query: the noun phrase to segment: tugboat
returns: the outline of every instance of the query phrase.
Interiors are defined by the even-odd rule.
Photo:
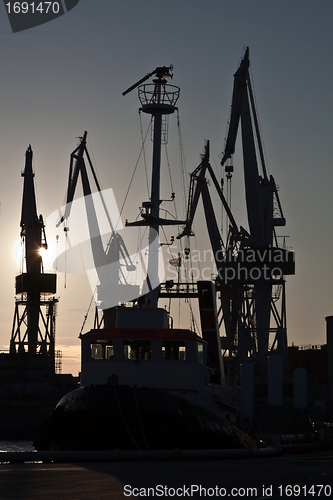
[[[153,116],[153,156],[150,200],[142,204],[141,219],[131,223],[126,221],[126,227],[145,226],[149,231],[149,252],[146,278],[139,298],[125,304],[104,309],[104,328],[97,327],[80,335],[82,352],[80,389],[71,392],[60,400],[51,416],[40,429],[34,443],[37,450],[76,450],[147,449],[211,449],[256,447],[256,441],[239,430],[233,421],[239,405],[230,388],[225,384],[218,325],[216,313],[214,284],[208,280],[190,284],[167,282],[159,285],[159,227],[166,225],[185,225],[186,221],[163,219],[160,215],[160,173],[161,141],[164,117],[175,112],[180,89],[167,83],[167,78],[171,77],[172,66],[157,68],[127,90],[124,95],[137,87],[142,111]],[[186,296],[186,292],[199,299],[202,337],[187,329],[173,328],[173,322],[165,308],[158,307],[159,296]],[[76,151],[77,169],[82,168],[82,157],[85,147],[85,135]],[[102,284],[103,276],[99,273],[100,293],[105,296],[106,287]],[[142,84],[152,76],[153,84]],[[78,174],[73,171],[70,177],[77,179]]]

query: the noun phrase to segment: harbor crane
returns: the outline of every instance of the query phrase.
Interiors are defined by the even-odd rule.
[[[86,130],[78,145],[70,156],[70,164],[65,208],[62,216],[56,225],[64,224],[64,230],[67,236],[69,229],[68,224],[79,176],[81,177],[89,234],[88,238],[93,264],[96,271],[96,299],[101,303],[100,307],[103,311],[102,318],[99,319],[97,307],[95,313],[95,327],[100,329],[102,322],[105,328],[111,328],[115,321],[116,307],[104,307],[103,300],[106,296],[105,289],[109,290],[111,285],[115,295],[121,296],[123,289],[129,287],[139,294],[136,286],[127,283],[122,267],[121,262],[125,263],[127,272],[135,271],[136,267],[133,263],[120,232],[116,230],[110,216],[107,205],[87,148],[87,134]],[[88,163],[103,210],[109,226],[109,238],[106,247],[103,242],[100,226],[99,215],[94,204],[88,173],[87,164]]]
[[[286,222],[282,210],[277,187],[273,176],[268,176],[264,158],[252,88],[249,73],[249,49],[247,48],[240,65],[234,76],[234,83],[230,123],[221,164],[226,167],[227,172],[233,169],[228,164],[235,150],[235,145],[239,123],[241,127],[246,203],[249,231],[238,227],[209,162],[209,142],[207,142],[201,163],[191,175],[191,180],[187,214],[187,223],[178,238],[191,235],[193,219],[200,195],[202,197],[209,237],[213,251],[217,270],[216,287],[220,297],[220,313],[225,332],[221,339],[221,347],[230,358],[236,359],[236,372],[242,362],[254,361],[257,373],[266,374],[269,355],[274,351],[283,357],[284,370],[287,371],[288,359],[286,317],[285,284],[285,276],[295,273],[294,252],[278,242],[276,227],[285,226]],[[206,173],[209,173],[229,220],[229,230],[226,243],[222,238],[215,215],[207,184]],[[274,334],[274,339],[270,344],[270,334]],[[278,298],[282,306],[278,310]]]
[[[21,239],[24,247],[25,259],[25,268],[16,278],[15,284],[16,292],[15,309],[10,346],[10,354],[18,354],[41,355],[49,358],[54,370],[55,323],[57,299],[53,296],[56,292],[56,274],[44,273],[41,249],[47,249],[47,244],[43,216],[37,214],[37,208],[34,184],[34,175],[32,163],[33,159],[33,152],[30,145],[26,151],[25,166],[22,176],[24,180],[21,219]],[[46,313],[42,311],[46,308]]]

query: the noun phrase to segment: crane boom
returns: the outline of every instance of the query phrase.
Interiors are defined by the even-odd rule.
[[[186,224],[181,233],[177,237],[178,240],[184,236],[190,236],[192,234],[192,227],[195,214],[200,196],[201,195],[206,206],[208,207],[210,196],[207,187],[206,172],[208,171],[224,208],[225,209],[230,222],[233,229],[236,234],[238,233],[238,228],[235,220],[227,202],[217,180],[213,170],[209,162],[210,152],[210,145],[209,141],[206,141],[204,152],[202,156],[202,160],[198,167],[192,172],[191,176],[187,212]],[[216,236],[216,240],[220,240],[221,245],[224,245],[220,236]],[[218,230],[214,233],[219,234]]]

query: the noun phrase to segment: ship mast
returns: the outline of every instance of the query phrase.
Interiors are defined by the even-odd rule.
[[[166,84],[166,78],[171,78],[172,65],[168,67],[158,67],[124,92],[124,95],[138,87],[138,91],[139,99],[142,105],[141,110],[146,113],[152,115],[153,135],[153,152],[152,165],[151,196],[149,201],[141,203],[144,210],[141,214],[143,220],[130,223],[126,222],[126,226],[149,226],[149,252],[147,276],[145,290],[146,290],[144,306],[151,308],[156,308],[158,303],[159,287],[158,275],[159,267],[158,259],[159,253],[159,227],[162,225],[171,225],[183,224],[185,221],[172,221],[160,218],[159,213],[159,208],[162,201],[160,195],[161,147],[164,121],[163,117],[173,113],[177,109],[175,105],[178,99],[180,90],[178,87]],[[155,74],[156,77],[151,84],[140,85],[145,81]]]

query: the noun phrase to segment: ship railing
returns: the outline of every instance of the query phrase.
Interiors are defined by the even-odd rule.
[[[286,243],[278,243],[277,247],[275,248],[278,248],[286,250],[293,252],[294,250],[294,248],[285,244]]]
[[[169,280],[165,282],[160,284],[159,297],[175,297],[184,296],[193,297],[193,298],[198,296],[198,290],[196,282],[176,282]]]
[[[147,84],[141,85],[138,89],[138,93],[139,99],[142,105],[157,104],[165,104],[174,106],[178,100],[180,92],[180,88],[172,85],[162,85],[158,87],[153,84]],[[158,92],[158,88],[160,91]]]
[[[298,348],[298,350],[320,350],[325,346],[321,344],[308,344],[306,345],[301,345],[297,346]]]

